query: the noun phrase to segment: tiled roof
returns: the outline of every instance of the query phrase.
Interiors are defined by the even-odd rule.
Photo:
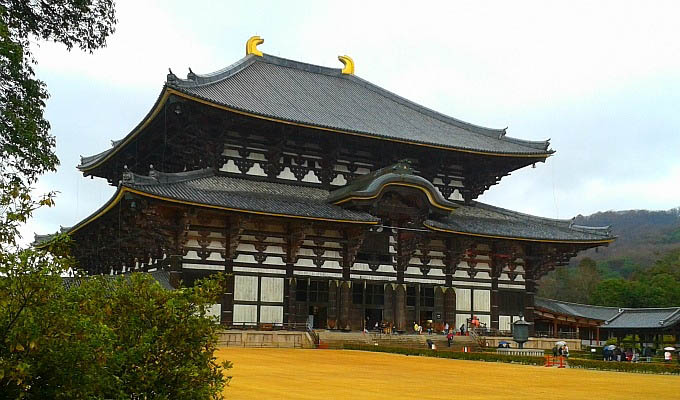
[[[320,127],[367,134],[382,137],[444,146],[454,148],[516,154],[548,154],[548,141],[527,141],[506,137],[504,129],[488,129],[452,118],[412,102],[353,75],[342,74],[340,69],[321,67],[265,54],[261,57],[250,55],[223,70],[209,75],[190,74],[187,80],[169,78],[168,86],[185,93],[239,110],[263,116]]]
[[[540,141],[529,141],[506,136],[506,130],[486,128],[456,119],[417,104],[353,75],[342,74],[340,69],[322,67],[265,54],[261,57],[249,55],[224,69],[211,74],[201,75],[191,72],[185,80],[170,73],[165,87],[205,101],[257,116],[324,129],[460,150],[497,154],[533,156],[543,158],[551,153],[548,140]],[[80,169],[87,169],[117,149],[125,140],[112,141],[112,147],[98,154],[81,158]],[[141,123],[125,138],[137,133]],[[158,106],[163,92],[154,107]]]
[[[603,327],[611,329],[626,329],[645,328],[658,329],[671,326],[677,324],[680,319],[680,307],[670,307],[668,308],[650,308],[628,309],[622,309],[620,313],[605,322]]]
[[[173,174],[159,174],[157,179],[134,175],[134,182],[124,182],[123,185],[140,192],[168,199],[210,206],[278,215],[373,223],[376,218],[367,213],[349,210],[327,203],[328,191],[317,188],[287,184],[248,180],[216,175],[210,169],[190,172]]]
[[[680,307],[654,308],[621,308],[590,305],[566,302],[547,298],[535,297],[535,308],[551,311],[559,314],[591,319],[602,321],[601,327],[609,329],[660,329],[672,326],[680,322]]]
[[[614,239],[608,227],[595,228],[573,225],[571,220],[561,220],[538,217],[509,210],[477,202],[468,205],[462,205],[446,217],[435,220],[424,221],[426,226],[436,229],[485,236],[495,236],[511,238],[519,238],[531,240],[599,242]]]
[[[610,319],[619,313],[619,308],[589,305],[567,302],[551,299],[536,297],[535,300],[535,307],[544,309],[558,314],[567,315],[603,321]]]
[[[385,186],[396,185],[414,186],[420,188],[428,193],[428,197],[433,205],[442,208],[450,210],[458,207],[458,205],[444,198],[436,187],[430,182],[422,177],[415,175],[409,163],[405,161],[400,162],[380,169],[356,178],[349,184],[333,191],[328,196],[327,201],[331,203],[339,204],[349,199],[356,198],[362,198],[369,199],[378,196]]]

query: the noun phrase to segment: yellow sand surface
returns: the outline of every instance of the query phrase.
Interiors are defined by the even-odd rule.
[[[220,360],[229,359],[235,367],[227,372],[234,378],[224,393],[228,399],[417,399],[518,399],[524,398],[554,400],[559,399],[593,399],[680,399],[680,377],[676,376],[550,368],[498,363],[442,359],[355,351],[325,350],[224,348],[216,353]]]

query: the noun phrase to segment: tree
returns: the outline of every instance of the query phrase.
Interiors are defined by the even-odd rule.
[[[2,164],[0,171],[0,252],[14,250],[20,224],[28,219],[37,207],[53,205],[53,193],[48,193],[38,199],[31,198],[31,189],[41,174],[57,169],[58,160],[54,150],[56,140],[49,132],[50,124],[44,119],[44,109],[48,94],[45,83],[35,77],[33,67],[36,63],[30,50],[30,41],[36,39],[63,43],[69,50],[75,47],[90,52],[105,45],[107,37],[114,32],[116,19],[113,0],[0,0],[0,160]]]
[[[222,391],[229,380],[222,372],[230,367],[230,363],[217,364],[213,356],[217,341],[216,331],[220,328],[208,314],[208,309],[224,291],[223,277],[218,275],[199,282],[194,287],[177,290],[166,290],[148,274],[135,274],[115,277],[103,276],[70,279],[67,286],[55,272],[53,260],[43,259],[37,270],[22,270],[26,264],[22,259],[10,276],[0,280],[0,298],[5,303],[0,314],[0,399],[74,399],[107,398],[209,399],[222,398]]]
[[[133,275],[112,280],[104,277],[80,278],[67,288],[59,275],[74,264],[68,253],[69,239],[60,235],[42,249],[21,249],[17,244],[18,229],[38,207],[53,205],[54,192],[37,198],[31,197],[31,189],[41,174],[57,169],[58,161],[54,150],[55,140],[44,117],[45,103],[48,97],[45,83],[36,78],[33,68],[36,63],[29,46],[34,39],[63,43],[69,51],[75,47],[90,52],[105,45],[107,37],[114,32],[115,12],[113,0],[0,0],[0,174],[0,399],[158,398],[163,399],[221,398],[221,391],[228,381],[223,374],[229,363],[218,365],[213,357],[217,325],[207,315],[207,308],[225,291],[218,276],[192,287],[168,292],[148,275]]]

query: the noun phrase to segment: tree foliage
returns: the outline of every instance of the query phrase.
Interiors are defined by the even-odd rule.
[[[539,295],[562,300],[606,306],[623,307],[663,307],[680,306],[680,249],[668,252],[651,266],[643,267],[625,260],[624,265],[628,263],[630,272],[623,276],[613,272],[605,263],[597,263],[587,258],[582,260],[577,268],[567,267],[561,267],[541,280]]]
[[[45,83],[36,78],[33,67],[36,63],[30,50],[30,41],[41,40],[52,41],[64,44],[69,50],[75,47],[88,51],[92,51],[105,45],[107,37],[115,30],[115,8],[112,0],[0,0],[0,160],[2,164],[0,171],[0,252],[14,247],[20,224],[25,222],[38,207],[53,204],[53,192],[36,199],[31,197],[31,190],[39,175],[56,169],[58,160],[54,150],[55,138],[49,132],[50,125],[43,115],[48,94]]]
[[[72,263],[69,258],[56,258],[41,250],[25,250],[14,260],[15,264],[1,267],[0,273],[8,274],[0,282],[0,399],[75,399],[98,398],[123,399],[151,398],[162,399],[200,399],[221,398],[223,389],[229,380],[222,372],[231,366],[228,362],[219,365],[213,356],[219,327],[208,314],[208,309],[224,291],[222,276],[216,275],[189,288],[173,291],[165,289],[148,274],[69,278],[67,286],[57,272]],[[65,240],[58,240],[50,246],[66,246]]]
[[[229,379],[222,374],[230,363],[218,364],[213,356],[218,326],[206,311],[224,291],[220,275],[197,283],[194,287],[171,291],[164,289],[149,275],[135,274],[118,277],[74,278],[65,285],[61,274],[75,265],[68,255],[68,238],[59,236],[40,249],[21,249],[17,242],[18,229],[38,207],[53,205],[54,192],[33,198],[31,191],[40,175],[56,169],[55,139],[43,114],[48,94],[45,83],[36,78],[33,67],[36,63],[29,46],[39,40],[61,42],[69,50],[76,47],[89,52],[104,46],[116,23],[113,0],[0,0],[0,196],[0,399],[85,399],[96,398],[119,399],[198,399],[219,398]]]

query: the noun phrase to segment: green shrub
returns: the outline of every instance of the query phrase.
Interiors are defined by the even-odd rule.
[[[577,368],[592,369],[612,371],[643,373],[664,374],[680,374],[680,365],[676,364],[646,363],[616,362],[612,362],[597,360],[575,359],[570,359],[568,362],[570,368]]]
[[[352,345],[348,344],[343,346],[344,349],[390,353],[414,356],[424,356],[442,358],[479,361],[494,362],[517,363],[529,365],[544,365],[544,357],[507,355],[484,352],[473,352],[469,353],[461,352],[439,352],[434,350],[424,349],[415,349],[381,346],[359,345]]]

